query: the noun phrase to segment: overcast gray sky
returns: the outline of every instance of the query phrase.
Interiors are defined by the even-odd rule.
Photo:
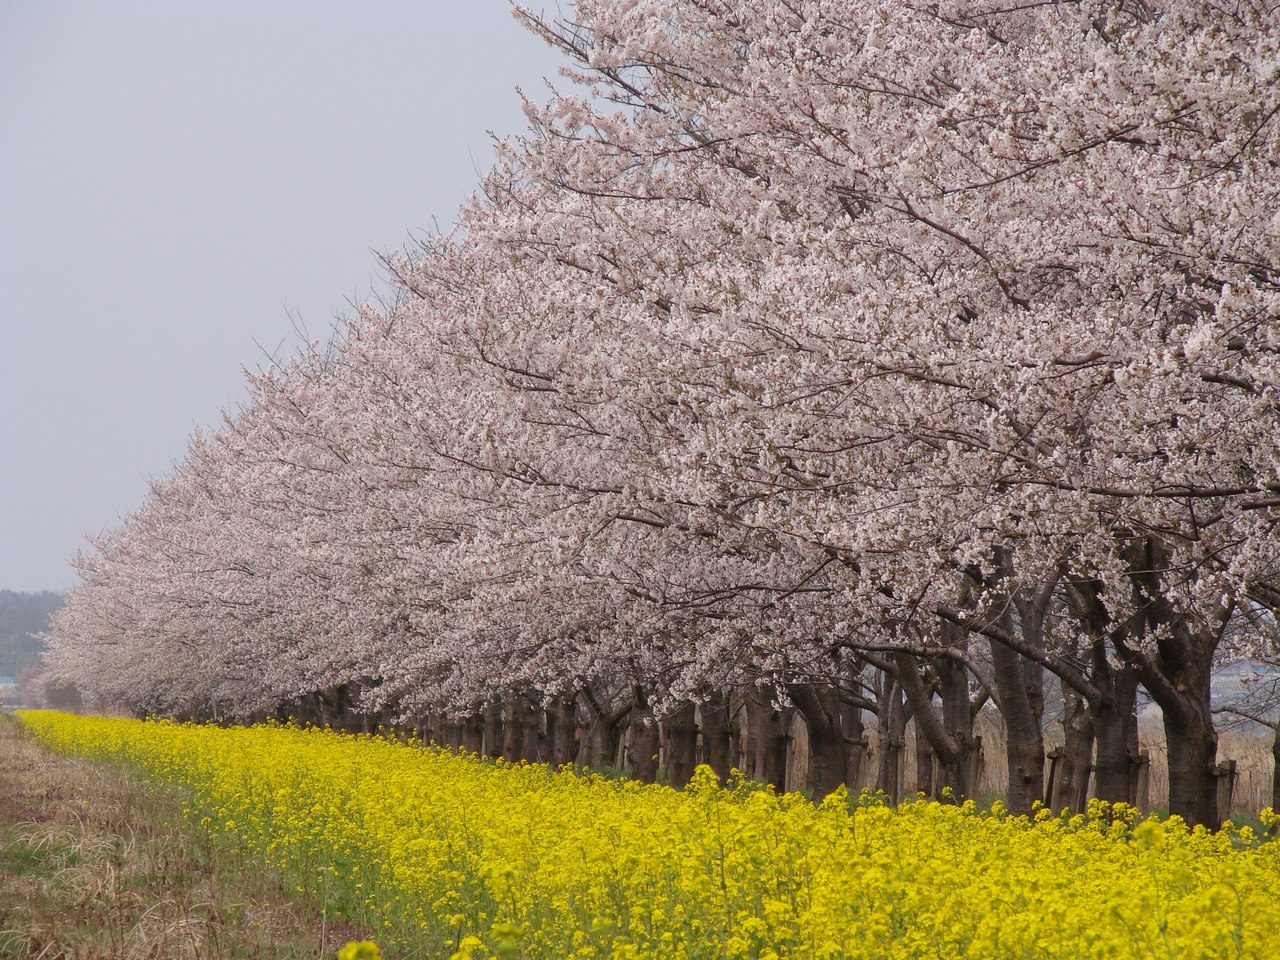
[[[335,316],[376,289],[379,271],[372,251],[401,248],[411,234],[450,222],[491,160],[491,137],[524,130],[517,87],[541,101],[560,60],[511,18],[505,0],[272,1],[4,0],[0,4],[0,589],[64,589],[75,581],[69,562],[87,533],[96,533],[142,503],[148,478],[166,471],[196,424],[211,424],[243,396],[240,371],[294,338],[291,316],[301,318],[314,337],[325,336]]]

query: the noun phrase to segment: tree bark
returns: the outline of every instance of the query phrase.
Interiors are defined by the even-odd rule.
[[[1234,610],[1234,599],[1226,597],[1217,610],[1193,620],[1175,608],[1163,591],[1162,577],[1168,572],[1168,552],[1155,537],[1136,539],[1125,548],[1135,595],[1147,634],[1155,636],[1155,654],[1118,642],[1117,651],[1132,665],[1143,685],[1163,710],[1169,765],[1169,811],[1190,823],[1217,828],[1225,811],[1218,811],[1216,769],[1217,740],[1210,703],[1211,669],[1217,646]]]
[[[523,695],[509,697],[504,705],[502,755],[509,762],[529,761],[534,763],[538,761],[539,720],[540,714],[536,705],[530,697]]]
[[[1063,754],[1056,775],[1053,794],[1048,803],[1056,812],[1065,808],[1075,812],[1083,811],[1087,806],[1089,780],[1094,746],[1094,728],[1087,702],[1074,690],[1063,684],[1064,713],[1061,721],[1064,735]]]
[[[440,725],[440,736],[441,746],[451,749],[456,749],[461,746],[462,736],[462,724],[460,720],[454,717],[446,717]]]
[[[958,802],[975,796],[978,784],[971,782],[977,768],[978,742],[974,733],[975,706],[970,701],[968,675],[964,663],[948,658],[940,658],[935,664],[938,681],[945,729],[958,748],[957,753],[939,754],[936,743],[933,751],[938,759],[937,778],[935,785],[938,796],[943,796],[943,789],[950,788],[953,798]],[[952,643],[967,646],[967,637],[957,640],[954,630],[948,630]]]
[[[698,712],[701,723],[703,760],[715,773],[723,783],[728,780],[733,764],[731,757],[731,741],[729,727],[729,699],[721,690],[712,690],[698,707]]]
[[[583,692],[588,713],[588,718],[583,754],[583,765],[592,768],[608,768],[618,766],[618,750],[621,736],[619,726],[633,707],[630,699],[615,709],[606,711],[589,690]]]
[[[440,719],[438,714],[434,712],[426,712],[419,717],[420,726],[419,733],[420,738],[424,744],[438,744],[440,739]]]
[[[1021,815],[1030,814],[1034,803],[1043,799],[1045,754],[1039,714],[1036,707],[1035,687],[1028,674],[1030,662],[1004,645],[993,641],[990,645],[993,675],[1006,732],[1006,753],[1008,768],[1007,807],[1011,813]]]
[[[746,695],[748,761],[746,773],[751,778],[771,784],[779,791],[785,790],[786,759],[787,751],[786,729],[783,712],[773,708],[773,691],[766,687],[757,687]]]
[[[934,796],[934,780],[935,754],[927,738],[920,730],[919,725],[914,728],[914,738],[916,753],[916,792],[928,796]]]
[[[1131,751],[1136,752],[1137,729],[1136,698],[1138,679],[1132,663],[1121,657],[1119,666],[1113,666],[1110,655],[1109,638],[1121,650],[1128,625],[1114,623],[1103,601],[1100,582],[1086,578],[1071,578],[1068,598],[1088,632],[1088,659],[1091,666],[1088,697],[1089,719],[1096,747],[1094,795],[1108,802],[1130,802],[1130,781]]]
[[[1272,748],[1273,770],[1271,801],[1270,806],[1273,812],[1280,813],[1280,721],[1277,721],[1273,727]],[[1275,835],[1280,824],[1274,823],[1268,832]]]
[[[461,749],[468,754],[478,754],[482,752],[484,726],[483,717],[479,714],[472,714],[465,717],[462,722]]]
[[[684,787],[691,780],[697,761],[698,728],[696,721],[696,707],[692,701],[683,703],[669,716],[660,723],[663,743],[664,770],[666,782],[675,787]]]
[[[500,702],[495,701],[486,705],[483,712],[483,754],[490,758],[497,758],[502,756],[502,746],[504,741],[503,718],[502,706]]]
[[[559,766],[573,762],[575,754],[576,712],[576,697],[570,695],[553,697],[546,706],[546,737],[543,746],[543,759],[554,766]]]
[[[882,685],[878,699],[879,754],[877,768],[876,789],[885,794],[895,803],[899,801],[901,776],[900,764],[907,717],[901,686],[891,674],[884,672],[882,679]]]
[[[1215,772],[1217,753],[1217,735],[1213,724],[1209,699],[1209,670],[1207,665],[1196,666],[1188,663],[1180,669],[1168,671],[1175,677],[1175,698],[1167,694],[1158,700],[1163,710],[1169,769],[1169,813],[1181,816],[1189,823],[1216,828],[1227,812],[1218,810],[1217,783]]]
[[[941,796],[944,788],[949,788],[957,801],[969,798],[974,793],[970,781],[973,765],[973,753],[978,748],[973,733],[973,713],[970,705],[966,672],[962,663],[947,657],[940,657],[930,663],[942,694],[940,711],[920,674],[920,660],[912,655],[900,652],[895,657],[898,679],[911,710],[917,736],[917,778],[919,790]],[[953,636],[952,640],[963,642]]]
[[[846,753],[846,784],[852,794],[860,793],[868,746],[861,707],[842,698],[841,704]]]
[[[628,772],[636,779],[646,783],[656,782],[658,769],[659,730],[647,692],[637,684],[634,691],[634,706],[630,713],[629,730]]]
[[[1030,814],[1035,803],[1043,801],[1045,753],[1041,721],[1043,710],[1043,667],[1004,643],[992,639],[989,644],[994,692],[1005,728],[1008,777],[1006,804],[1010,812],[1019,815]],[[1041,649],[1045,618],[1051,602],[1053,582],[1031,589],[1017,582],[1012,554],[1003,548],[996,550],[997,568],[994,576],[985,581],[987,586],[997,588],[1005,597],[994,597],[988,616],[1008,636],[1020,636],[1030,648]],[[1014,619],[1014,610],[1018,612],[1018,623]]]
[[[809,760],[806,785],[814,800],[820,800],[846,782],[848,772],[845,736],[841,721],[842,707],[840,693],[837,687],[827,684],[792,684],[787,687],[788,695],[806,723],[809,742]]]

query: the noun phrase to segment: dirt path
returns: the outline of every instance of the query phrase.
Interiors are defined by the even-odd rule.
[[[216,872],[196,839],[180,824],[178,801],[146,791],[117,772],[82,761],[49,755],[27,740],[13,716],[0,713],[0,960],[199,960],[332,958],[336,949],[324,946],[320,927],[287,900],[273,880],[247,870],[230,877],[224,868]]]

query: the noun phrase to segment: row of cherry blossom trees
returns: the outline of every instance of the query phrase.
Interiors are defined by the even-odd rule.
[[[577,0],[571,22],[517,14],[568,59],[573,89],[527,107],[529,133],[504,145],[457,232],[385,260],[399,298],[351,317],[333,343],[249,379],[249,402],[191,443],[184,461],[153,484],[146,504],[79,559],[82,581],[53,627],[50,669],[100,698],[152,712],[236,718],[286,711],[332,722],[356,714],[430,725],[437,738],[511,757],[615,763],[622,729],[632,772],[683,781],[699,756],[726,774],[739,737],[750,773],[777,781],[787,716],[798,712],[809,734],[809,786],[820,795],[849,779],[871,713],[886,743],[912,720],[941,787],[970,793],[975,710],[994,703],[1007,731],[1010,807],[1023,811],[1043,795],[1045,677],[1064,692],[1065,798],[1082,797],[1093,765],[1098,796],[1128,799],[1139,687],[1163,708],[1174,812],[1205,824],[1217,819],[1209,677],[1215,660],[1266,643],[1280,598],[1280,19],[1271,0],[909,4],[820,0]]]

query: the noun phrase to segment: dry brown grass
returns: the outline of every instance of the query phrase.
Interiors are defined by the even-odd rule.
[[[78,760],[48,755],[26,740],[14,718],[0,713],[0,960],[199,960],[331,958],[336,951],[333,934],[287,898],[278,880],[268,873],[209,850],[182,821],[180,799],[149,791],[114,770]]]

